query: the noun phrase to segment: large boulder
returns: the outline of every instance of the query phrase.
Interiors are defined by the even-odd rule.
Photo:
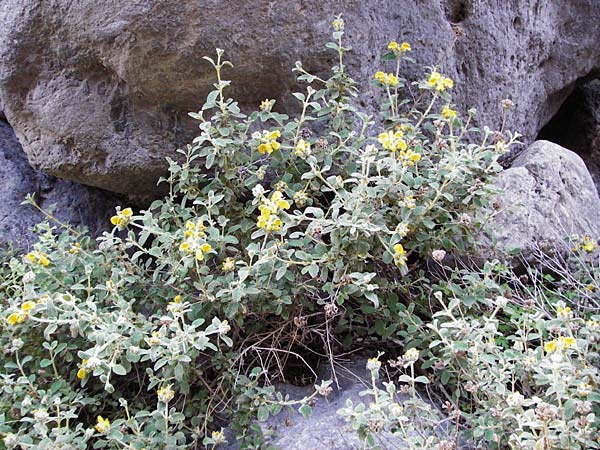
[[[234,81],[233,95],[244,105],[255,105],[265,97],[281,99],[280,107],[288,108],[295,79],[290,69],[298,59],[310,70],[322,73],[334,63],[333,54],[322,46],[329,38],[331,20],[338,12],[344,13],[352,51],[347,66],[363,87],[381,65],[379,52],[391,38],[410,41],[419,64],[438,64],[457,81],[456,100],[460,107],[477,107],[481,123],[499,128],[501,121],[500,99],[511,97],[516,105],[507,125],[523,133],[525,142],[530,142],[568,96],[576,81],[600,68],[600,3],[587,0],[573,0],[566,9],[561,0],[498,2],[494,0],[428,0],[309,2],[298,0],[281,1],[153,0],[82,0],[75,2],[56,0],[3,0],[0,6],[0,102],[32,165],[53,175],[122,193],[153,193],[156,181],[166,168],[164,158],[192,137],[197,130],[185,113],[198,108],[214,80],[212,70],[201,56],[214,54],[215,47],[224,48],[236,67],[225,74]],[[424,77],[423,69],[407,68],[409,79]]]
[[[41,221],[45,217],[31,206],[20,205],[28,194],[34,194],[38,204],[47,211],[52,205],[56,206],[55,217],[63,222],[69,223],[74,226],[86,225],[94,235],[110,227],[108,220],[118,200],[115,196],[90,187],[78,185],[69,181],[56,179],[50,176],[32,169],[10,127],[4,122],[0,120],[0,179],[1,183],[0,194],[0,246],[11,246],[15,248],[28,249],[35,240],[30,228]]]
[[[549,141],[537,141],[519,155],[510,168],[500,173],[496,185],[501,191],[494,202],[494,209],[489,225],[491,233],[478,236],[481,247],[481,257],[487,259],[497,256],[503,257],[514,249],[519,249],[518,258],[514,261],[518,265],[520,261],[533,262],[541,255],[551,255],[567,251],[573,246],[569,238],[589,236],[595,239],[600,238],[600,200],[590,175],[582,159],[575,153]]]

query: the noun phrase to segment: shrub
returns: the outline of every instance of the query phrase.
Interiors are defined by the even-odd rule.
[[[139,212],[120,206],[110,220],[115,229],[94,241],[85,232],[43,223],[37,227],[39,242],[23,258],[7,258],[1,267],[2,373],[0,428],[6,448],[72,449],[99,448],[130,449],[216,447],[227,440],[222,428],[228,422],[242,448],[263,448],[258,422],[288,406],[296,406],[308,416],[312,397],[328,393],[328,381],[316,385],[313,396],[293,402],[275,391],[274,383],[289,378],[287,367],[320,354],[333,361],[336,353],[362,339],[400,339],[410,360],[396,363],[412,370],[399,379],[412,385],[414,412],[425,407],[416,395],[416,384],[430,380],[421,370],[455,387],[456,417],[474,419],[467,431],[476,440],[497,441],[499,434],[477,407],[464,408],[460,384],[491,363],[501,365],[501,371],[490,371],[485,383],[505,386],[480,404],[486,410],[501,404],[508,378],[522,362],[499,351],[474,362],[464,358],[465,343],[499,335],[494,316],[482,322],[481,310],[468,305],[468,296],[476,295],[478,308],[490,303],[470,290],[479,284],[477,273],[464,275],[462,282],[435,287],[427,278],[428,257],[442,266],[445,252],[468,253],[473,232],[485,218],[498,158],[519,137],[504,130],[480,132],[472,126],[473,110],[463,117],[452,107],[450,93],[454,82],[435,67],[427,69],[424,81],[410,84],[399,76],[403,65],[412,63],[409,44],[390,43],[384,59],[394,66],[393,72],[376,71],[372,83],[382,94],[382,111],[376,118],[358,110],[353,100],[359,93],[345,66],[344,23],[340,17],[334,21],[333,41],[327,44],[339,57],[327,81],[307,72],[299,62],[294,69],[307,89],[295,95],[301,112],[294,118],[276,111],[274,100],[263,100],[259,110],[247,115],[225,93],[230,82],[223,78],[228,65],[221,49],[211,63],[217,79],[201,110],[189,115],[199,122],[200,135],[169,162],[168,195]],[[545,338],[515,315],[514,330],[525,330],[519,339],[541,345]],[[593,378],[598,374],[583,366],[591,352],[570,368]],[[359,415],[354,418],[368,445],[375,444]],[[484,272],[482,292],[501,291]],[[434,435],[425,445],[441,445]],[[451,325],[459,319],[466,329]]]

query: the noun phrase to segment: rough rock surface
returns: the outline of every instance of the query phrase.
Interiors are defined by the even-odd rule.
[[[539,137],[554,142],[579,154],[585,162],[598,189],[600,189],[600,80],[595,80],[576,87],[573,92],[561,107],[559,111],[553,118],[541,131]]]
[[[497,240],[496,250],[502,253],[514,248],[520,249],[522,258],[530,263],[541,248],[546,254],[566,249],[565,238],[575,235],[589,235],[595,238],[600,237],[600,200],[590,175],[582,159],[575,153],[549,141],[537,141],[519,155],[510,168],[500,173],[496,186],[503,191],[495,201],[496,210],[490,224]],[[480,236],[482,246],[487,253],[492,247],[489,238]]]
[[[335,388],[327,398],[318,397],[312,408],[312,414],[307,420],[295,409],[285,409],[278,415],[261,424],[267,443],[278,449],[287,450],[350,450],[364,448],[357,434],[341,415],[337,415],[337,410],[346,406],[346,401],[351,400],[355,406],[361,403],[367,405],[372,401],[372,397],[359,395],[370,386],[370,375],[366,368],[366,360],[358,358],[336,370],[340,389]],[[289,395],[290,399],[298,400],[310,395],[315,391],[312,386],[302,387],[287,385],[280,385],[276,388],[285,395]],[[379,444],[385,449],[402,449],[407,447],[402,439],[389,433],[381,433]],[[231,443],[225,450],[237,450],[238,446]],[[398,394],[398,400],[406,399],[406,395]],[[323,379],[330,379],[331,375],[327,372]],[[232,442],[233,436],[227,436]]]
[[[118,201],[116,197],[94,188],[78,185],[72,182],[57,179],[32,169],[10,127],[4,121],[0,122],[0,246],[9,245],[27,250],[34,241],[30,228],[43,219],[43,215],[32,207],[20,205],[28,193],[33,193],[42,208],[47,209],[51,205],[56,205],[56,217],[73,225],[87,225],[94,235],[107,228],[110,215]]]
[[[236,67],[227,74],[237,86],[232,92],[242,104],[255,105],[265,97],[281,99],[284,107],[290,103],[294,61],[302,60],[308,69],[321,73],[333,64],[332,53],[322,47],[329,38],[331,18],[341,11],[346,19],[349,40],[354,49],[347,62],[356,79],[364,85],[381,66],[379,52],[391,38],[410,41],[419,64],[438,64],[457,81],[456,100],[460,107],[477,107],[481,123],[496,129],[500,123],[499,100],[511,96],[516,106],[507,126],[521,132],[529,143],[569,94],[576,81],[600,68],[600,3],[595,0],[572,0],[567,8],[561,0],[425,0],[417,2],[410,0],[344,0],[337,2],[218,0],[81,0],[76,2],[25,0],[3,0],[0,4],[0,102],[32,165],[53,175],[117,192],[136,194],[154,192],[156,179],[165,169],[164,157],[193,136],[195,127],[185,113],[198,108],[214,80],[211,69],[201,56],[214,54],[214,47],[224,48]],[[409,78],[423,77],[423,70],[408,69]],[[463,30],[454,47],[456,26]]]

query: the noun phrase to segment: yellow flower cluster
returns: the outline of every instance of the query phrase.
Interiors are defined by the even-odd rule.
[[[410,195],[406,195],[403,200],[399,202],[400,206],[403,206],[409,209],[412,209],[416,207],[416,202],[414,196]]]
[[[410,149],[406,149],[408,150],[398,152],[398,156],[399,158],[402,162],[403,166],[412,166],[421,159],[421,155],[415,152]]]
[[[35,303],[31,301],[26,301],[20,305],[19,310],[10,314],[6,319],[7,323],[11,326],[24,323],[28,319],[30,311],[35,307]]]
[[[367,362],[366,369],[372,372],[378,372],[381,367],[381,360],[380,362],[378,358],[369,358]]]
[[[454,119],[457,115],[457,111],[452,109],[451,109],[449,105],[445,105],[442,110],[442,115],[444,119],[449,120]]]
[[[175,393],[173,389],[172,390],[171,385],[167,385],[169,386],[164,386],[158,389],[157,392],[157,396],[159,401],[163,403],[167,403],[171,401],[174,397]]]
[[[446,91],[444,90],[453,88],[453,81],[450,77],[445,77],[435,70],[433,70],[428,79],[427,84],[435,89],[436,91],[441,92]]]
[[[155,346],[160,344],[161,342],[161,336],[159,332],[157,331],[153,331],[150,337],[146,338],[146,342],[151,346]]]
[[[206,227],[201,219],[195,223],[191,221],[187,221],[185,226],[186,230],[184,234],[185,240],[179,245],[179,250],[190,254],[194,254],[196,259],[200,261],[204,260],[205,254],[210,252],[212,249],[211,245],[205,242],[204,239]]]
[[[228,257],[222,262],[221,266],[221,270],[224,272],[230,272],[234,270],[235,268],[235,262],[236,262],[232,257]]]
[[[99,433],[104,434],[108,434],[108,433],[110,429],[110,420],[107,418],[103,418],[102,416],[98,416],[97,419],[97,423],[95,427],[96,431]]]
[[[383,85],[395,87],[399,85],[399,81],[397,77],[393,74],[391,73],[387,73],[387,74],[381,71],[377,71],[374,76],[374,79]]]
[[[394,245],[394,252],[393,259],[394,257],[394,262],[397,267],[401,267],[406,265],[407,258],[406,255],[407,253],[402,244],[399,243]]]
[[[392,51],[396,54],[401,54],[406,53],[412,50],[410,45],[408,42],[404,42],[401,44],[397,44],[399,43],[395,41],[391,41],[388,45],[387,48]]]
[[[25,260],[30,263],[33,264],[42,265],[40,266],[47,267],[50,263],[50,262],[46,254],[38,251],[34,251],[27,253],[25,256]]]
[[[571,308],[567,306],[564,306],[564,303],[560,304],[562,305],[557,305],[557,310],[556,308],[557,313],[557,317],[564,320],[572,318],[573,314]]]
[[[182,306],[181,303],[181,295],[176,295],[173,299],[172,301],[167,304],[167,311],[174,312],[178,312],[180,311]]]
[[[398,156],[404,166],[412,166],[421,159],[421,155],[409,149],[404,137],[404,133],[399,129],[397,130],[380,133],[378,137],[378,142],[382,144],[383,148],[394,152],[398,151]]]
[[[125,208],[125,209],[117,211],[117,214],[111,217],[110,222],[114,225],[121,229],[125,227],[130,223],[133,212],[131,208]]]
[[[227,442],[224,431],[222,428],[221,430],[217,431],[212,431],[211,436],[212,440],[213,440],[215,445],[218,445],[223,444]]]
[[[277,140],[281,135],[280,131],[276,130],[271,132],[265,130],[262,134],[256,133],[252,136],[260,139],[261,143],[258,147],[259,153],[264,154],[271,154],[280,148],[280,144]]]
[[[299,191],[294,194],[293,198],[294,202],[298,207],[302,207],[306,205],[309,199],[309,195],[302,191]]]
[[[340,18],[338,18],[331,22],[331,24],[335,31],[342,31],[344,28],[344,20]]]
[[[573,250],[575,251],[580,250],[590,253],[594,252],[598,247],[597,242],[591,237],[586,235],[582,237],[577,245]]]
[[[568,337],[562,336],[557,340],[553,340],[548,342],[544,345],[544,349],[547,353],[551,353],[560,350],[567,350],[575,346],[576,346],[576,340],[572,337]]]
[[[311,144],[303,139],[300,139],[296,145],[294,151],[294,155],[301,158],[305,158],[311,155]]]
[[[258,208],[261,212],[261,213],[257,221],[257,227],[265,229],[267,231],[276,231],[280,229],[282,225],[282,222],[278,215],[281,210],[286,210],[290,208],[290,204],[284,197],[280,191],[274,191],[270,199],[263,196],[262,203]]]
[[[384,149],[394,152],[398,150],[403,151],[407,150],[407,142],[403,139],[404,135],[402,131],[398,130],[396,131],[390,131],[379,134],[378,138],[378,142],[382,145]]]
[[[266,99],[262,101],[259,106],[260,110],[265,110],[270,111],[273,106],[276,100]]]
[[[407,223],[403,222],[400,222],[396,227],[394,231],[399,234],[401,238],[405,237],[410,231],[410,229]]]

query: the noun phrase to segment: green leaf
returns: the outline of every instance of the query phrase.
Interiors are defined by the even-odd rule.
[[[266,421],[269,417],[270,412],[268,407],[266,405],[262,405],[258,407],[257,416],[257,420],[261,422],[262,422]]]
[[[304,418],[304,419],[308,419],[311,417],[312,413],[312,408],[307,404],[303,404],[299,409],[298,411],[301,413]]]
[[[112,367],[112,372],[118,375],[122,376],[127,374],[127,372],[125,368],[122,365],[118,364],[117,364]]]

